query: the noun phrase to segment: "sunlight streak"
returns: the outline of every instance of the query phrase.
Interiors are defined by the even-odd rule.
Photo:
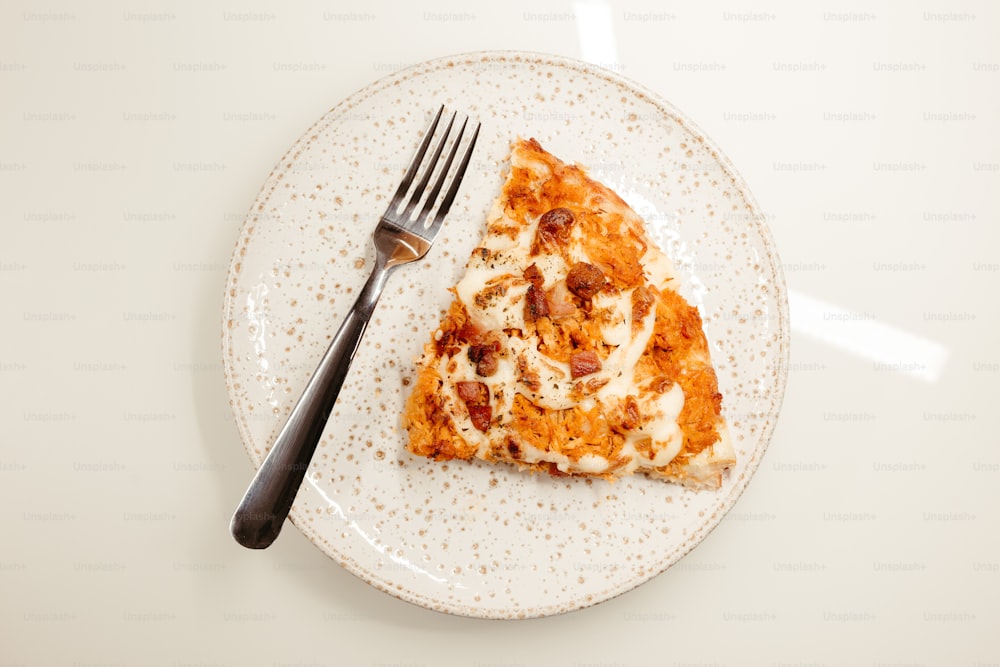
[[[789,308],[792,331],[807,335],[871,361],[874,369],[900,373],[931,383],[938,381],[949,355],[949,349],[940,343],[878,321],[874,314],[848,310],[789,289]]]

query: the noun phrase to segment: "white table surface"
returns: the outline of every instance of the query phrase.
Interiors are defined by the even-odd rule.
[[[0,8],[0,287],[2,294],[0,501],[0,665],[573,665],[974,665],[1000,664],[1000,444],[997,402],[1000,247],[1000,10],[993,2],[719,3],[588,2],[422,3],[30,2],[15,0]],[[387,73],[428,58],[481,49],[537,50],[598,62],[660,93],[695,120],[731,157],[768,215],[791,293],[792,352],[786,399],[768,454],[734,512],[680,564],[629,593],[589,609],[535,621],[484,621],[435,613],[378,592],[329,560],[291,525],[269,551],[245,551],[228,536],[227,521],[252,472],[230,412],[220,361],[220,315],[226,270],[244,215],[273,164],[301,133],[339,100]]]

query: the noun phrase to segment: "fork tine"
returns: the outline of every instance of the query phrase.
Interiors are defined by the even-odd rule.
[[[432,227],[440,224],[448,212],[452,203],[456,196],[459,187],[463,179],[476,143],[480,129],[481,123],[477,123],[474,131],[449,187],[431,224]],[[456,140],[455,146],[457,147],[458,141]]]
[[[460,128],[447,157],[432,188],[418,217],[419,222],[424,222],[436,201],[453,162],[468,123],[468,118],[465,118]],[[460,180],[462,175],[458,173],[454,176]]]
[[[396,209],[409,188],[416,173],[421,163],[437,127],[442,114],[444,110],[444,105],[441,105],[430,127],[425,134],[402,179],[399,186],[394,194],[390,205],[390,209]]]
[[[414,189],[410,199],[401,215],[401,220],[406,221],[410,216],[422,196],[436,166],[445,145],[451,132],[457,112],[453,112],[447,126],[444,131],[428,163],[420,180]]]

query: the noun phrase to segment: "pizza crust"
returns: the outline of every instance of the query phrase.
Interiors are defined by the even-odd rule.
[[[612,479],[640,471],[654,477],[696,488],[717,488],[736,459],[721,410],[722,401],[699,313],[674,290],[678,280],[668,257],[649,239],[643,220],[613,191],[589,177],[581,167],[563,163],[531,139],[514,142],[510,173],[488,217],[486,233],[453,291],[455,298],[420,360],[417,379],[402,416],[412,453],[438,460],[460,459],[510,463],[524,469],[552,474]]]

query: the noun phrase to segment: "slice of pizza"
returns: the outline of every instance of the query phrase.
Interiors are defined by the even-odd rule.
[[[438,460],[473,459],[506,463],[551,474],[613,478],[638,472],[697,488],[717,488],[736,458],[721,410],[722,402],[699,312],[679,295],[672,262],[649,238],[643,220],[614,192],[589,177],[581,167],[562,163],[533,140],[516,140],[510,158],[510,173],[489,216],[485,236],[470,257],[463,277],[453,289],[455,299],[425,349],[403,416],[411,453]]]

